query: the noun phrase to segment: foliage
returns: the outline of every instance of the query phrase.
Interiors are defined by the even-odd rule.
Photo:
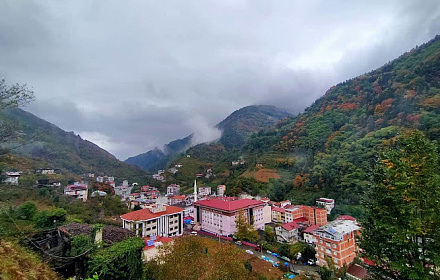
[[[365,256],[376,263],[373,270],[376,274],[393,279],[439,279],[436,271],[440,263],[440,225],[438,217],[440,216],[440,181],[439,158],[436,143],[432,143],[420,132],[412,130],[403,133],[391,141],[376,163],[372,179],[372,185],[365,198],[363,204],[365,208],[365,218],[362,222],[363,228],[360,244]]]
[[[71,240],[71,246],[69,255],[71,256],[75,256],[80,255],[93,248],[94,246],[94,241],[91,236],[83,235],[76,235],[78,236],[74,236]]]
[[[247,240],[253,242],[257,241],[259,237],[258,234],[257,230],[253,228],[253,227],[248,221],[243,211],[240,211],[236,217],[235,221],[236,229],[234,236],[240,240]]]
[[[31,201],[27,201],[20,205],[20,206],[17,211],[17,216],[19,219],[32,220],[37,210],[37,206],[36,206],[35,202]]]
[[[88,263],[90,276],[97,274],[100,280],[113,279],[126,279],[130,280],[137,279],[142,279],[142,273],[143,269],[142,262],[142,256],[143,240],[137,237],[134,237],[115,244],[108,248],[104,248],[97,251],[92,255],[91,255]]]
[[[276,241],[276,237],[275,232],[272,227],[266,225],[263,233],[263,237],[266,242],[274,242]]]
[[[222,243],[206,238],[189,236],[180,238],[175,240],[172,246],[165,245],[161,247],[159,256],[146,264],[146,269],[147,279],[163,280],[179,278],[183,280],[196,279],[206,280],[211,279],[263,279],[260,277],[266,277],[269,279],[280,279],[281,272],[274,270],[268,275],[268,270],[272,265],[254,256],[250,256],[242,251],[232,244],[228,243]],[[249,261],[249,264],[244,264]],[[189,264],[188,260],[191,260]]]
[[[30,252],[16,243],[4,241],[5,240],[0,239],[0,278],[4,280],[27,279],[59,279],[58,275],[53,271],[43,262],[38,258],[36,254]]]
[[[65,209],[61,208],[54,208],[50,210],[44,210],[40,212],[35,215],[35,226],[39,228],[53,228],[63,224],[66,220],[67,211]]]

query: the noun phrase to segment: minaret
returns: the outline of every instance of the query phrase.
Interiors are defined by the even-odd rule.
[[[194,202],[197,202],[197,196],[198,198],[197,194],[197,190],[196,179],[194,182]]]

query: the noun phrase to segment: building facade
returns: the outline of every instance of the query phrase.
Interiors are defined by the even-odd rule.
[[[181,208],[173,206],[160,206],[156,205],[155,207],[147,208],[131,212],[120,216],[123,223],[123,228],[131,230],[137,235],[142,237],[149,236],[162,236],[164,237],[179,236],[183,234],[183,220],[184,210]]]
[[[67,195],[81,200],[86,201],[88,197],[88,189],[87,185],[83,184],[74,184],[66,187],[65,187],[64,191],[64,195]]]
[[[346,264],[349,265],[355,259],[357,247],[355,238],[359,233],[360,228],[355,220],[349,219],[338,219],[314,231],[313,234],[316,239],[315,249],[316,251],[316,264],[320,266],[324,266],[328,263],[324,260],[328,257],[332,259],[338,269]]]
[[[167,195],[179,195],[180,193],[180,185],[172,184],[167,187]]]
[[[226,235],[232,235],[236,230],[235,220],[241,212],[248,223],[252,225],[256,229],[264,229],[263,202],[249,199],[241,199],[226,197],[221,198],[208,199],[200,201],[194,203],[195,211],[195,220],[201,224],[201,229],[215,234]]]
[[[217,190],[217,195],[219,196],[223,196],[225,195],[226,187],[225,185],[218,185]]]
[[[335,203],[334,204],[334,199],[324,198],[319,198],[316,202],[317,205],[325,208],[326,210],[329,215],[334,207]]]

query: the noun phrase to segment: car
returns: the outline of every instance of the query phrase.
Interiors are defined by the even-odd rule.
[[[195,225],[197,223],[194,221],[190,221],[191,226],[192,225]]]
[[[309,265],[315,265],[315,260],[311,259],[309,259],[307,263]]]
[[[197,236],[198,233],[196,231],[192,231],[191,234],[192,235]]]
[[[235,244],[241,246],[243,243],[240,241],[236,241]]]
[[[261,248],[262,247],[258,246],[254,249],[258,252],[261,252]]]
[[[252,255],[255,254],[250,250],[246,250],[245,252]]]

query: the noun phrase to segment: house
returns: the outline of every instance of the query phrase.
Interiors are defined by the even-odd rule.
[[[202,196],[207,196],[211,195],[211,187],[203,186],[204,187],[199,187],[199,195]]]
[[[285,221],[285,214],[286,210],[282,208],[276,207],[272,207],[272,222],[279,223],[284,223]]]
[[[167,187],[167,195],[179,195],[180,193],[180,185],[172,184]]]
[[[106,181],[109,182],[114,182],[115,180],[116,179],[112,176],[108,176],[110,177],[107,177]]]
[[[340,219],[331,222],[326,225],[314,230],[314,236],[316,239],[316,248],[315,246],[317,260],[316,264],[320,266],[325,266],[326,262],[325,258],[328,257],[332,258],[337,268],[343,267],[346,263],[348,265],[353,262],[356,256],[356,237],[359,233],[360,228],[355,219],[349,219],[345,216]]]
[[[177,168],[181,168],[182,166],[182,164],[176,164],[175,167]]]
[[[319,206],[321,206],[326,209],[329,215],[334,207],[334,199],[324,198],[318,198],[320,199],[316,200],[316,204]]]
[[[20,176],[21,176],[21,172],[5,172],[3,182],[7,184],[14,185],[18,185],[18,181]]]
[[[310,226],[303,230],[303,238],[304,242],[308,243],[309,244],[316,244],[316,238],[313,234],[314,230],[318,229],[319,227],[316,225],[310,225]]]
[[[115,188],[114,186],[115,195],[119,196],[123,199],[125,199],[129,197],[131,193],[131,191],[133,187],[123,186],[116,186]]]
[[[309,226],[313,224],[320,226],[327,224],[327,212],[325,209],[314,207],[302,205],[287,205],[283,208],[278,208],[284,210],[284,213],[279,214],[275,217],[277,222],[281,222],[279,220],[280,218],[282,223],[286,223],[291,222],[299,218],[307,218]],[[272,207],[275,208],[277,207]],[[273,219],[274,221],[274,216]]]
[[[294,243],[294,242],[298,241],[299,237],[298,230],[300,227],[299,223],[293,222],[289,222],[291,223],[286,223],[281,226],[276,227],[275,229],[276,237],[278,242]]]
[[[225,185],[218,185],[217,190],[217,195],[219,196],[223,196],[225,195],[226,187]]]
[[[174,167],[171,168],[170,169],[169,167],[168,172],[172,174],[176,174],[178,171],[178,169]]]
[[[96,178],[96,182],[101,183],[105,182],[104,181],[104,177],[100,176],[97,176]]]
[[[107,196],[107,193],[106,192],[97,190],[97,191],[92,192],[91,197],[103,197]]]
[[[136,233],[136,235],[143,237],[148,236],[162,236],[166,237],[175,236],[179,236],[183,234],[183,219],[184,209],[175,206],[155,205],[154,207],[138,210],[120,216],[123,223],[123,228],[131,230]]]
[[[36,173],[41,174],[58,174],[60,173],[60,169],[48,168],[40,168],[42,169],[38,169],[37,168]]]
[[[184,202],[187,198],[185,195],[176,195],[168,197],[168,205],[173,205]]]
[[[348,269],[346,274],[346,278],[350,280],[359,280],[366,279],[368,275],[368,271],[363,267],[358,264],[352,264]]]
[[[66,225],[58,227],[58,231],[57,234],[64,242],[69,243],[70,248],[70,241],[73,237],[81,235],[91,236],[93,231],[92,225],[88,224],[76,223],[71,223]],[[101,241],[106,244],[109,245],[122,241],[130,237],[134,237],[134,233],[129,230],[123,229],[124,228],[108,225],[104,225],[102,229]]]
[[[84,201],[87,201],[88,195],[88,186],[84,184],[80,184],[76,183],[75,184],[65,187],[64,191],[64,195],[67,195],[73,197],[77,199],[80,199]]]
[[[129,184],[128,180],[123,180],[122,185],[122,186],[127,187],[129,186]]]
[[[153,236],[149,237],[145,237],[144,240],[145,248],[144,246],[143,255],[144,261],[148,261],[154,259],[152,258],[156,257],[159,252],[158,248],[162,246],[170,246],[172,245],[174,240],[172,238],[166,237],[156,236]]]
[[[233,234],[236,230],[235,221],[239,214],[243,213],[248,223],[256,229],[264,229],[263,211],[264,203],[260,201],[249,199],[239,199],[231,197],[223,197],[219,198],[210,198],[200,201],[194,202],[195,212],[195,221],[201,223],[201,229],[214,234],[227,235]]]

